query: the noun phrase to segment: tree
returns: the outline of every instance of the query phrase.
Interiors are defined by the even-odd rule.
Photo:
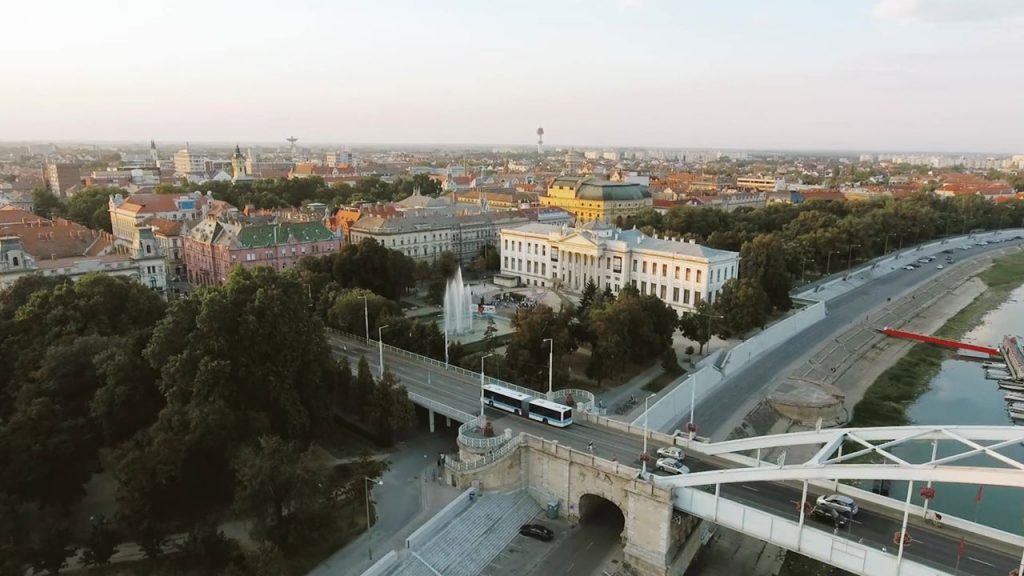
[[[576,310],[578,318],[585,318],[588,310],[590,306],[598,295],[598,289],[592,278],[589,277],[582,290],[579,304]]]
[[[375,384],[369,364],[364,356],[361,356],[357,368],[357,374],[354,382],[353,393],[350,397],[350,412],[362,419],[366,417],[369,404],[374,391]]]
[[[398,300],[407,290],[415,285],[415,264],[412,259],[398,251],[387,249],[372,239],[365,239],[355,244],[347,244],[338,252],[326,255],[304,257],[291,271],[313,294],[314,301],[320,302],[323,291],[347,288],[363,288],[391,300]]]
[[[713,307],[714,311],[722,318],[714,326],[715,332],[723,338],[730,338],[742,336],[752,328],[764,325],[772,306],[762,286],[750,278],[741,279],[731,279],[724,284]]]
[[[34,541],[30,550],[30,562],[34,568],[55,575],[67,564],[67,558],[74,554],[75,548],[71,546],[71,528],[68,520],[59,511],[52,509],[45,509],[38,517]]]
[[[120,536],[104,517],[99,517],[93,521],[83,555],[83,563],[88,566],[108,564],[120,541]]]
[[[684,312],[681,316],[679,322],[679,330],[685,337],[699,343],[699,354],[703,354],[704,345],[710,340],[711,332],[709,328],[710,318],[714,313],[712,306],[708,304],[706,300],[701,300],[695,307],[694,312]]]
[[[485,331],[484,329],[483,337],[485,344],[485,350],[489,353],[493,351],[494,347],[494,337],[497,331],[497,329],[493,317],[488,316]]]
[[[354,289],[344,289],[334,293],[334,297],[326,317],[329,325],[342,331],[362,336],[366,330],[366,318],[369,317],[369,328],[371,337],[376,334],[378,326],[388,322],[388,318],[400,316],[400,308],[396,303],[365,289],[356,288]]]
[[[572,313],[565,309],[556,313],[548,306],[541,304],[531,308],[517,310],[512,322],[513,332],[506,349],[504,364],[512,371],[516,381],[538,390],[546,390],[548,379],[548,360],[549,346],[544,340],[548,338],[554,339],[554,381],[566,381],[568,377],[568,369],[565,363],[560,360],[575,350],[575,342],[569,327],[572,319]]]
[[[62,216],[66,213],[66,207],[56,195],[42,187],[36,187],[32,193],[32,211],[39,216],[49,219],[53,219]]]
[[[405,387],[400,385],[398,379],[386,368],[383,375],[376,383],[367,406],[366,422],[374,430],[381,441],[389,445],[393,443],[395,436],[413,428],[416,422],[415,409],[409,398]]]
[[[286,442],[275,436],[261,436],[255,445],[243,448],[233,462],[237,483],[233,508],[243,516],[254,520],[253,536],[257,538],[267,538],[282,546],[292,545],[298,524],[318,510],[325,495],[323,488],[327,483],[325,470],[311,451],[302,451],[298,444]]]
[[[781,239],[773,234],[764,234],[754,237],[752,241],[744,244],[740,252],[741,271],[740,277],[754,281],[762,287],[772,306],[780,310],[789,310],[792,305],[789,295],[792,284],[792,280],[789,273],[786,258],[786,249]]]
[[[66,214],[69,219],[93,229],[111,232],[112,230],[108,206],[109,202],[109,196],[116,194],[128,195],[126,190],[118,188],[109,188],[87,187],[72,195],[68,200]]]

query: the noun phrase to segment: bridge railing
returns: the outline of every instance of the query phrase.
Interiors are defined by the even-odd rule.
[[[407,350],[384,343],[383,348],[398,355],[448,371],[476,379],[480,379],[480,373],[476,372],[432,358],[411,352]],[[575,389],[562,389],[553,391],[553,396],[564,399],[566,394],[572,393],[576,404],[585,411],[590,412],[595,411],[596,401],[595,396],[590,391]],[[505,387],[532,396],[539,397],[543,395],[537,391],[489,376],[484,375],[484,383]],[[366,338],[332,328],[326,327],[327,332],[339,336],[355,340],[368,345],[381,345],[378,341]]]
[[[424,396],[413,392],[407,392],[409,399],[416,404],[429,409],[437,413],[457,420],[461,422],[468,422],[474,419],[474,416],[470,414]]]
[[[459,427],[457,442],[470,448],[479,449],[493,449],[503,445],[512,439],[512,433],[510,429],[506,429],[503,433],[492,437],[485,437],[483,438],[469,434],[475,429],[481,429],[484,422],[479,416],[471,418]]]
[[[494,463],[511,453],[522,445],[524,441],[522,435],[517,435],[512,438],[491,452],[478,459],[469,461],[456,460],[452,455],[445,458],[445,467],[450,470],[456,472],[467,472],[481,469]]]

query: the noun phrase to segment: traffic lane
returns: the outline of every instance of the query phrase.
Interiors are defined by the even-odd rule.
[[[608,555],[617,547],[622,528],[606,523],[589,523],[581,521],[576,527],[568,530],[566,538],[555,543],[556,549],[547,555],[546,560],[525,574],[529,576],[545,576],[551,574],[571,576],[590,576],[596,573]]]
[[[778,376],[793,370],[854,320],[882,307],[888,298],[897,297],[925,283],[944,271],[933,267],[923,267],[912,271],[894,272],[858,287],[827,302],[828,314],[823,320],[786,341],[769,353],[749,364],[729,379],[726,385],[720,387],[698,404],[696,412],[700,415],[698,422],[722,422],[718,429],[709,430],[707,435],[715,439],[720,439],[731,432],[736,410],[748,405],[752,397],[763,397]],[[961,253],[960,260],[1003,249],[1019,247],[1020,241],[972,248],[967,251],[953,250]],[[671,429],[680,429],[688,420],[688,416],[681,416]]]

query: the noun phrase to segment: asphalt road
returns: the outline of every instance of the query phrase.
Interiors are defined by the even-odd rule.
[[[967,538],[966,551],[959,568],[961,574],[984,576],[1003,576],[1019,562],[1019,551],[1004,551],[988,548],[974,542],[970,535],[948,526],[938,530],[913,519],[908,530],[915,539],[915,543],[905,549],[905,556],[911,560],[946,570],[953,568],[961,536]],[[595,456],[616,461],[632,468],[641,468],[640,455],[643,449],[643,439],[604,427],[578,422],[562,430],[501,411],[488,409],[487,414],[497,430],[509,428],[516,432],[525,432],[559,442],[586,454],[589,441],[595,444]],[[479,409],[479,380],[467,375],[436,370],[408,358],[385,351],[385,365],[412,391],[446,402],[468,413],[476,413]],[[776,512],[779,516],[794,519],[799,517],[796,505],[800,498],[800,485],[757,483],[746,485],[722,485],[721,495],[726,498]],[[868,504],[863,504],[855,522],[841,534],[864,544],[893,551],[892,536],[900,529],[901,515],[889,509],[872,510]],[[374,347],[335,337],[330,344],[337,353],[347,355],[354,364],[364,354],[373,369],[377,369],[377,352]],[[688,455],[684,463],[694,472],[713,470],[728,464],[709,457]],[[648,449],[652,453],[662,445],[652,443]],[[821,493],[812,491],[807,498],[811,501]],[[831,525],[817,524],[822,530],[831,531]],[[430,374],[430,388],[426,385],[428,370]],[[808,517],[807,523],[813,526],[816,522]],[[924,267],[913,272],[928,272]]]
[[[897,270],[854,289],[827,302],[827,317],[798,334],[736,373],[696,406],[695,419],[707,436],[714,440],[723,440],[740,422],[750,409],[770,392],[778,377],[783,377],[806,361],[822,345],[838,335],[857,319],[865,316],[886,305],[886,298],[895,298],[920,286],[949,269],[939,270],[934,265],[942,262],[942,258],[915,270]],[[956,262],[1011,246],[1020,246],[1020,240],[974,247],[968,250],[954,249],[952,255]],[[683,429],[690,416],[685,415],[669,429]]]

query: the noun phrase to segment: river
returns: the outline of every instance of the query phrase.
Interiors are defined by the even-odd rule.
[[[995,381],[985,379],[981,363],[957,358],[948,358],[942,363],[940,371],[930,383],[930,389],[909,408],[907,414],[914,424],[971,425],[1011,425],[1003,396],[1006,392],[997,388]],[[935,499],[930,504],[931,509],[1014,533],[1024,534],[1024,496],[1017,488],[985,487],[979,495],[978,485],[962,484],[935,484]],[[1005,333],[1024,335],[1024,286],[1012,292],[1002,305],[986,314],[980,324],[964,336],[964,341],[991,346],[999,346]],[[931,451],[930,443],[919,442],[898,448],[894,453],[913,462],[927,461]],[[991,465],[1006,466],[985,455],[962,460],[958,465]],[[939,444],[939,456],[963,452],[966,448],[948,441]],[[1014,445],[999,452],[1024,463],[1024,446]],[[903,500],[906,495],[906,483],[893,484],[891,496]],[[921,485],[915,484],[913,502],[924,505],[919,493]]]

